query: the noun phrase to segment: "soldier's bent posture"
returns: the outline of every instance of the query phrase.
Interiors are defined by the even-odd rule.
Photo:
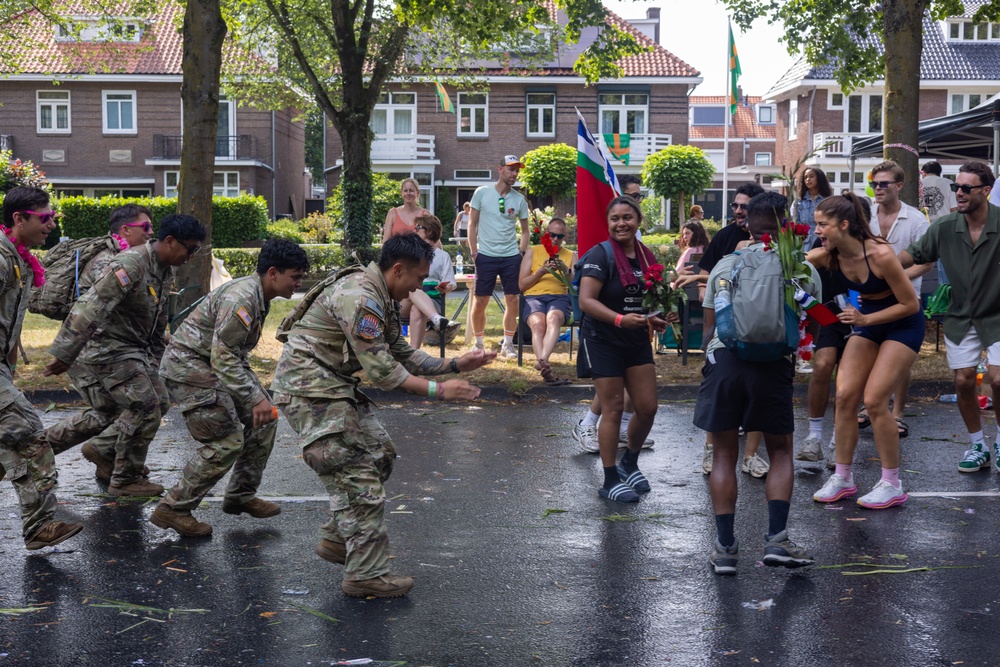
[[[298,289],[309,263],[306,254],[295,242],[274,238],[265,243],[259,254],[256,273],[229,282],[211,292],[174,333],[166,349],[159,371],[173,400],[179,405],[191,436],[202,445],[186,466],[181,478],[155,508],[150,522],[189,537],[210,536],[213,528],[190,514],[227,471],[234,467],[221,509],[228,514],[246,513],[260,519],[280,514],[280,507],[255,496],[275,440],[276,419],[269,397],[251,368],[248,355],[258,343],[271,300],[277,296],[288,298]]]
[[[206,235],[205,227],[190,215],[169,215],[161,221],[157,240],[115,255],[103,276],[77,301],[49,349],[54,358],[45,368],[44,375],[56,375],[68,370],[74,385],[91,407],[47,428],[43,436],[57,453],[93,437],[112,424],[117,432],[116,459],[108,490],[111,495],[138,496],[160,495],[164,488],[143,478],[147,449],[158,429],[161,417],[169,408],[169,397],[157,373],[157,366],[165,345],[168,294],[173,283],[173,267],[182,265],[198,250]]]
[[[410,577],[388,575],[388,536],[384,521],[385,481],[389,476],[396,456],[394,443],[372,414],[368,399],[357,389],[356,373],[363,369],[374,384],[384,389],[397,389],[442,400],[475,399],[481,390],[457,378],[439,383],[415,376],[474,370],[494,359],[497,353],[474,350],[456,359],[438,359],[410,347],[401,335],[397,302],[421,286],[428,273],[434,249],[414,233],[395,235],[384,243],[379,263],[347,268],[313,288],[279,328],[278,338],[286,343],[272,382],[273,398],[295,431],[304,439],[303,460],[319,475],[330,495],[329,521],[322,527],[316,553],[327,561],[346,564],[341,588],[346,595],[388,597],[404,596],[414,585]]]
[[[54,217],[46,191],[33,187],[15,187],[7,193],[3,203],[3,231],[0,235],[0,344],[2,351],[0,362],[0,477],[9,476],[18,496],[22,522],[22,533],[27,549],[34,550],[60,543],[82,530],[82,525],[54,520],[57,477],[53,453],[47,443],[40,439],[42,423],[29,402],[13,383],[17,346],[32,285],[43,280],[44,271],[28,252],[30,247],[41,245],[55,226]]]

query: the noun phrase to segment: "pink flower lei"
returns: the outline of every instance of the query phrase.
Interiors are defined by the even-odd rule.
[[[41,286],[45,284],[45,271],[37,257],[35,257],[25,245],[16,241],[13,234],[13,229],[4,228],[5,233],[15,247],[19,256],[31,269],[34,275],[33,284],[36,286]]]
[[[117,234],[112,232],[111,236],[118,242],[119,246],[122,251],[129,249],[129,245],[127,241]]]

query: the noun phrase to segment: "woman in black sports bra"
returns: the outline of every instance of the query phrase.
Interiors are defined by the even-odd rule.
[[[847,285],[861,294],[862,303],[859,309],[848,307],[838,316],[841,322],[852,325],[854,330],[847,343],[838,369],[835,424],[836,471],[813,497],[818,502],[833,502],[856,494],[852,466],[858,436],[857,407],[863,400],[871,420],[883,475],[872,491],[858,500],[860,506],[872,509],[882,509],[902,504],[908,498],[899,480],[899,433],[888,406],[889,398],[899,379],[899,370],[913,365],[923,339],[925,327],[916,293],[890,245],[883,239],[873,235],[859,199],[853,194],[828,198],[819,203],[815,211],[816,235],[824,246],[808,253],[807,259],[815,266],[827,268],[842,277]]]

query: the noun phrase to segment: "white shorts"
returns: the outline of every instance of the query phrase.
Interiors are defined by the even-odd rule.
[[[974,327],[970,327],[961,342],[956,344],[946,337],[946,351],[949,368],[953,370],[977,367],[981,360],[981,355],[984,348]],[[987,348],[987,363],[992,366],[1000,366],[1000,341]]]

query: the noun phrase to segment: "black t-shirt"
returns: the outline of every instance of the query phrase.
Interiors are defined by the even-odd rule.
[[[733,222],[719,231],[711,241],[705,250],[703,256],[698,265],[700,269],[710,273],[722,257],[734,252],[738,244],[743,241],[751,238],[749,232]]]
[[[643,276],[638,257],[629,261],[636,277],[637,284],[626,289],[621,283],[613,254],[609,258],[602,243],[589,250],[580,263],[581,267],[580,272],[581,279],[588,276],[600,280],[603,284],[598,296],[599,301],[614,312],[625,314],[646,312],[642,302],[645,289]],[[644,328],[636,329],[624,329],[605,322],[594,319],[585,313],[581,326],[581,335],[587,339],[619,345],[649,344],[648,330]]]

